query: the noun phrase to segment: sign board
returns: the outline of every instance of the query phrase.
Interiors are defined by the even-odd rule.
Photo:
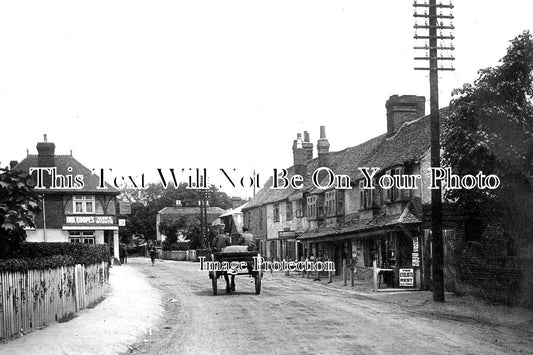
[[[413,237],[413,251],[414,253],[419,251],[419,246],[418,237]]]
[[[121,228],[122,227],[126,226],[126,220],[124,219],[120,219],[118,220],[118,224]]]
[[[122,215],[130,215],[131,213],[131,205],[130,203],[120,202],[119,205],[119,214]]]
[[[413,240],[413,245],[412,262],[412,266],[415,267],[419,267],[420,265],[419,246],[418,237],[413,237],[412,242]]]
[[[96,215],[92,216],[66,216],[66,223],[74,225],[113,225],[115,224],[113,216],[107,215]]]
[[[402,287],[410,287],[414,286],[414,269],[399,269],[399,286]]]
[[[293,238],[293,239],[297,237],[297,235],[295,231],[279,231],[278,233],[278,237],[281,239],[288,239]]]

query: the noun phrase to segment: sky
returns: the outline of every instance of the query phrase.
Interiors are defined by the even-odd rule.
[[[50,1],[0,1],[0,165],[5,166],[12,160],[21,161],[28,153],[36,155],[36,144],[46,135],[56,146],[56,154],[70,154],[90,169],[113,169],[106,178],[144,174],[147,182],[159,182],[158,169],[175,169],[180,180],[186,180],[188,169],[206,169],[211,182],[230,195],[245,197],[251,196],[250,176],[258,172],[260,185],[264,184],[275,168],[289,167],[293,163],[292,144],[298,132],[308,131],[316,149],[320,126],[325,125],[331,152],[359,144],[386,131],[385,101],[392,95],[424,95],[429,102],[429,81],[427,71],[414,71],[415,44],[412,0],[352,1],[333,0],[151,1]],[[525,30],[533,30],[533,0],[487,1],[454,1],[455,71],[439,73],[440,107],[447,106],[453,89],[475,80],[479,69],[497,65],[513,38]],[[233,187],[221,172],[222,167],[235,181],[244,176],[245,187]]]

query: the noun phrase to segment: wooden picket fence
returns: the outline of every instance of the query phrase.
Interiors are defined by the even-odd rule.
[[[41,270],[30,270],[23,272],[0,272],[0,339],[8,339],[20,334],[43,326],[49,323],[66,319],[76,312],[92,304],[105,295],[108,283],[108,271],[107,262],[88,266],[80,265]]]

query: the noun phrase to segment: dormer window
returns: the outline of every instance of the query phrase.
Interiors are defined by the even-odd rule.
[[[326,216],[329,217],[343,214],[344,210],[344,206],[343,191],[335,190],[325,192],[325,208]]]
[[[373,207],[374,193],[374,189],[371,189],[365,188],[365,185],[364,180],[360,180],[359,183],[360,208],[361,209],[368,209]]]
[[[75,195],[73,199],[74,208],[73,209],[74,213],[79,214],[93,214],[95,210],[95,197],[91,195]]]

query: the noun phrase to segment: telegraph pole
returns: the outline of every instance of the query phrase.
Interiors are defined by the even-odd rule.
[[[415,67],[415,70],[429,70],[430,88],[430,104],[431,168],[440,168],[440,133],[438,91],[438,70],[454,70],[452,63],[455,58],[450,55],[445,57],[442,52],[446,50],[451,52],[454,48],[451,42],[454,38],[451,32],[454,28],[452,21],[454,17],[452,13],[453,5],[451,0],[447,4],[441,1],[431,0],[420,3],[415,0],[413,4],[415,21],[415,40],[424,40],[424,46],[415,46],[414,50],[425,50],[427,54],[423,57],[417,57],[413,59],[428,61],[430,67]],[[433,297],[434,302],[444,302],[444,251],[442,229],[442,202],[441,185],[439,180],[438,189],[431,189],[432,253]],[[427,30],[428,34],[421,36],[417,34],[418,29]],[[419,17],[425,21],[423,25],[418,24]],[[450,45],[446,46],[443,41],[450,40]],[[423,10],[423,14],[418,13],[419,8]],[[450,66],[443,64],[448,62]],[[448,34],[444,33],[448,29]]]

